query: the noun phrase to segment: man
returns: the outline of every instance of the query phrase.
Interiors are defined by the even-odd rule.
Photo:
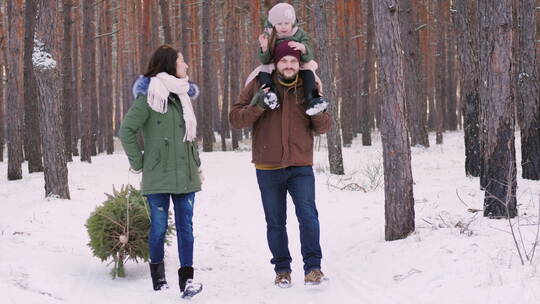
[[[232,126],[236,128],[252,127],[252,161],[255,165],[267,226],[267,241],[273,257],[271,261],[276,273],[275,284],[281,287],[291,287],[291,258],[288,247],[288,239],[286,227],[286,196],[288,192],[292,198],[300,226],[301,251],[304,263],[305,285],[318,285],[325,279],[320,267],[322,255],[319,240],[319,227],[318,214],[315,203],[315,190],[313,168],[313,133],[322,134],[329,130],[331,123],[330,115],[322,109],[311,116],[307,115],[303,96],[302,83],[299,70],[301,52],[288,46],[288,41],[284,41],[276,46],[274,53],[276,68],[272,75],[276,88],[278,100],[265,98],[265,93],[258,78],[251,81],[242,91],[237,102],[233,105],[229,117]]]

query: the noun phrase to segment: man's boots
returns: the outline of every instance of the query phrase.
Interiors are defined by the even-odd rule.
[[[178,270],[179,280],[179,284],[180,290],[182,294],[182,298],[189,298],[199,293],[202,289],[202,283],[194,283],[193,280],[194,275],[194,271],[193,267],[182,267]]]
[[[162,263],[150,263],[151,279],[152,277],[153,289],[156,291],[163,289],[168,288],[168,286],[166,280],[164,266],[164,262],[160,262]]]

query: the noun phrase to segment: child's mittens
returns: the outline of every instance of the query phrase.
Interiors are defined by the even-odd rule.
[[[194,100],[198,98],[200,94],[200,90],[198,85],[196,83],[189,81],[189,89],[187,93],[189,97],[193,100]]]
[[[264,110],[269,109],[275,109],[279,107],[279,104],[277,96],[274,92],[268,91],[268,89],[264,89],[260,88],[254,95],[251,100],[250,105],[251,106],[257,106]]]
[[[264,33],[260,35],[259,35],[258,39],[260,44],[261,50],[264,52],[266,52],[268,48],[268,36]]]

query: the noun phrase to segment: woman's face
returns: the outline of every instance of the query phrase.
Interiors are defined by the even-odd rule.
[[[184,78],[187,77],[187,72],[188,66],[185,62],[182,53],[178,52],[178,57],[176,63],[176,76],[180,78]]]

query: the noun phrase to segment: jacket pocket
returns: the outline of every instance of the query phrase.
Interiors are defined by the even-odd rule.
[[[191,148],[193,157],[198,168],[199,166],[200,168],[201,162],[198,151],[197,146],[195,144],[191,143]]]
[[[144,153],[144,159],[143,171],[150,171],[155,169],[157,165],[161,162],[161,153],[159,148],[157,148],[152,150],[147,153]]]

